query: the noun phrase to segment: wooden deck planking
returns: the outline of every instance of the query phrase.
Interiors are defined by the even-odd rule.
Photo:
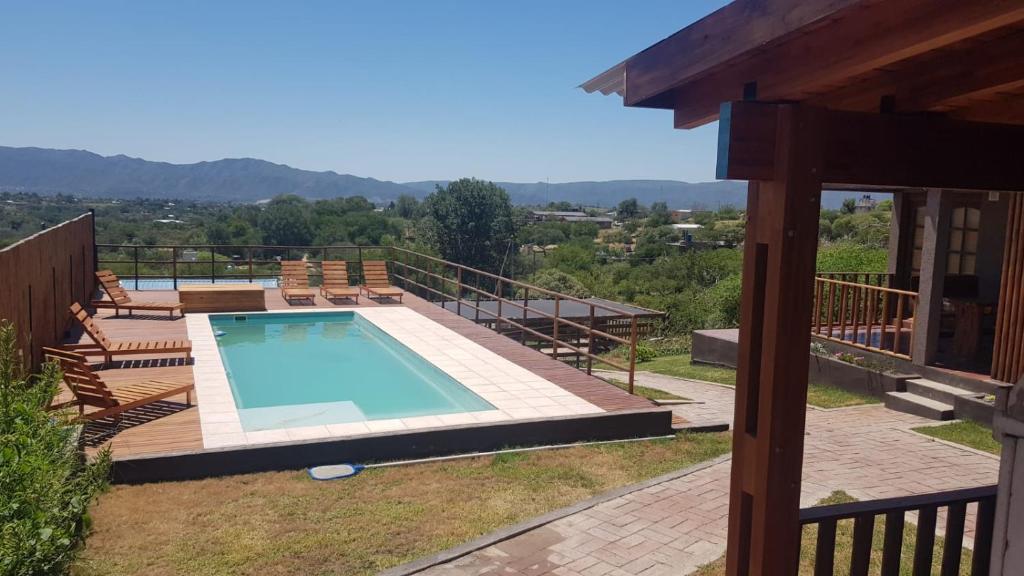
[[[269,310],[291,309],[390,306],[405,306],[473,341],[514,363],[552,382],[607,411],[651,409],[653,404],[530,348],[411,294],[406,294],[402,304],[380,303],[362,297],[358,305],[343,300],[336,306],[317,295],[314,306],[286,303],[277,289],[266,289],[266,303]],[[113,420],[90,423],[85,430],[89,452],[109,444],[115,458],[202,450],[202,440],[197,407],[185,408],[183,395],[126,414],[118,429]],[[99,310],[95,316],[101,329],[113,340],[182,340],[187,338],[186,322],[178,317],[171,319],[160,313],[115,316],[113,310]],[[192,382],[192,369],[177,355],[135,356],[127,360],[117,360],[98,373],[112,388],[150,379]],[[131,296],[143,296],[150,301],[174,301],[178,297],[175,291],[145,291]],[[64,391],[59,400],[70,399],[70,392]],[[88,337],[83,334],[73,340],[85,342]]]

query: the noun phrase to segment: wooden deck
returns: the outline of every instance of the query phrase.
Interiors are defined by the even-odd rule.
[[[538,352],[411,294],[406,294],[402,304],[381,304],[361,296],[358,307],[386,305],[407,307],[483,346],[495,353],[607,411],[649,409],[654,406],[646,399],[631,395],[612,385]],[[185,406],[184,396],[153,404],[148,408],[129,411],[118,426],[114,420],[91,422],[84,429],[88,449],[92,451],[109,445],[115,459],[124,457],[197,451],[203,449],[197,408]],[[170,319],[164,314],[143,314],[114,316],[113,310],[99,310],[95,317],[101,328],[113,340],[183,339],[187,337],[186,322],[181,318]],[[112,387],[152,378],[190,382],[193,377],[191,367],[172,355],[155,355],[115,363],[98,373]],[[277,289],[267,289],[266,302],[268,310],[311,308],[309,305],[290,305],[284,301]],[[153,301],[173,301],[178,296],[172,291],[144,291],[131,297]],[[317,295],[315,308],[338,308]],[[83,341],[88,337],[81,335],[75,341]],[[70,394],[65,392],[61,399],[69,398]]]

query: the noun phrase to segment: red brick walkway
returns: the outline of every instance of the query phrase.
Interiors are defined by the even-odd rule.
[[[422,572],[430,576],[463,576],[487,574],[510,576],[539,576],[548,574],[562,576],[662,576],[687,574],[725,553],[730,463],[729,459],[703,470],[619,497],[460,559]],[[996,483],[999,459],[928,438],[909,430],[935,422],[888,410],[879,404],[834,410],[808,409],[802,504],[809,507],[835,490],[843,490],[861,500],[916,494]],[[644,373],[636,380],[641,385],[663,389],[707,403],[679,408],[688,419],[717,418],[732,413],[730,391],[714,385]],[[970,516],[967,527],[974,527]]]

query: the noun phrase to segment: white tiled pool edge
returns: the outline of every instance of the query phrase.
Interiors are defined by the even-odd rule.
[[[213,448],[315,439],[341,438],[379,432],[425,429],[453,425],[602,413],[600,408],[406,307],[340,308],[333,309],[282,310],[246,314],[324,313],[350,311],[363,317],[494,406],[495,410],[317,426],[309,426],[250,432],[243,430],[209,319],[207,314],[186,314],[186,325],[193,344],[195,390],[197,398],[204,448]]]

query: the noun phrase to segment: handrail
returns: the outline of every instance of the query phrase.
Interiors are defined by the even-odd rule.
[[[912,561],[912,574],[932,574],[932,570],[938,511],[942,508],[946,509],[945,540],[941,556],[941,575],[960,575],[964,537],[968,516],[968,505],[976,504],[971,575],[988,575],[994,529],[997,486],[993,485],[928,494],[805,508],[800,511],[800,525],[816,526],[818,530],[814,553],[814,576],[831,576],[834,572],[837,523],[844,520],[853,520],[853,535],[849,571],[850,575],[866,575],[870,566],[876,517],[884,517],[885,527],[882,542],[881,575],[895,575],[902,573],[901,568],[907,512],[917,512],[917,526]]]
[[[354,245],[303,246],[226,244],[160,244],[148,245],[126,244],[96,244],[97,250],[110,250],[121,253],[110,259],[98,258],[97,266],[122,265],[131,266],[131,273],[124,276],[133,278],[137,288],[140,280],[151,278],[170,278],[176,290],[179,280],[209,279],[212,284],[220,280],[250,280],[277,278],[279,274],[258,268],[279,265],[280,259],[254,258],[254,251],[284,252],[283,259],[290,259],[293,252],[300,251],[303,259],[314,266],[328,260],[331,253],[354,252],[354,261],[362,262],[366,251],[386,254],[394,267],[402,267],[403,275],[392,269],[391,275],[404,283],[441,298],[441,304],[453,299],[459,316],[463,305],[474,311],[478,322],[481,314],[494,318],[493,328],[500,332],[505,326],[518,330],[522,344],[526,344],[526,333],[552,344],[551,356],[558,360],[560,349],[572,352],[579,362],[586,357],[586,373],[591,374],[594,361],[628,372],[628,392],[634,392],[636,349],[639,336],[638,319],[661,315],[656,311],[636,312],[568,295],[478,269],[399,247]],[[628,364],[622,364],[597,355],[594,346],[596,338],[628,347]],[[560,307],[563,302],[575,302],[589,309],[589,323],[576,322],[560,316]],[[597,322],[613,321],[617,318],[629,323],[629,336],[625,337],[595,328]],[[552,334],[548,335],[526,325],[531,313],[552,322]],[[560,327],[576,330],[578,343],[582,334],[587,337],[587,345],[582,347],[560,338]],[[530,297],[554,299],[555,314],[530,305]],[[209,251],[209,257],[193,261],[180,260],[179,251]],[[411,264],[405,260],[417,260],[440,265],[440,271],[431,271]],[[168,266],[170,274],[155,274],[140,270],[140,266]],[[170,250],[170,260],[153,260],[153,255],[139,252]],[[506,298],[503,292],[508,289],[523,291],[523,301]],[[482,297],[498,304],[496,313],[479,306]],[[522,313],[520,317],[512,318],[501,312],[504,304]],[[217,259],[218,252],[235,251],[243,253],[237,258]],[[481,288],[481,278],[494,283],[494,292]],[[427,285],[410,278],[411,272],[425,276]],[[208,266],[208,273],[192,273],[196,266]],[[476,276],[476,286],[465,281],[467,274]],[[238,266],[238,272],[225,270],[225,266]],[[463,298],[464,293],[475,295],[475,301]],[[315,270],[309,274],[315,277],[323,275]],[[613,314],[597,316],[597,310]],[[445,275],[454,270],[455,280]],[[353,272],[352,277],[357,280],[361,274]],[[453,288],[455,296],[444,290]]]
[[[914,336],[913,325],[907,326],[907,320],[915,316],[918,294],[911,291],[834,279],[818,275],[814,281],[814,301],[811,328],[812,336],[857,348],[903,359],[910,359],[913,348]]]

